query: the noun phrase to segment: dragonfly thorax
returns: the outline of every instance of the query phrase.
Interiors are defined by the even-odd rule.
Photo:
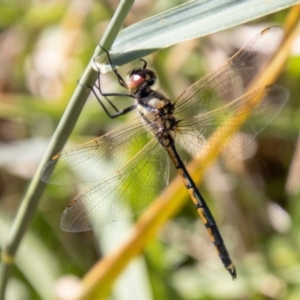
[[[151,88],[156,80],[156,75],[154,71],[146,68],[147,64],[145,60],[142,67],[133,69],[128,75],[126,84],[128,89],[135,100],[135,105],[139,113],[142,117],[146,126],[149,126],[152,132],[163,146],[167,147],[174,143],[175,132],[178,122],[174,115],[174,104],[162,94],[156,91]]]
[[[177,128],[178,121],[174,115],[174,104],[162,94],[149,88],[148,93],[144,93],[143,97],[136,98],[137,108],[139,113],[143,118],[147,126],[150,126],[152,131],[158,139],[161,144],[166,147],[171,145],[174,141],[176,128]]]

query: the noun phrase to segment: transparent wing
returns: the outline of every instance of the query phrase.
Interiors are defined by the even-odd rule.
[[[150,206],[155,198],[165,187],[168,181],[168,171],[166,167],[167,158],[165,151],[154,137],[144,148],[117,172],[99,182],[95,186],[79,195],[71,202],[62,215],[61,222],[61,228],[66,231],[71,231],[75,232],[88,230],[108,223],[117,220],[125,219],[138,213],[144,210]]]
[[[245,46],[229,59],[227,63],[222,68],[215,72],[206,76],[195,83],[186,90],[181,95],[176,101],[176,113],[180,119],[184,119],[209,111],[213,110],[239,97],[244,93],[258,73],[270,60],[277,49],[283,37],[283,30],[279,27],[271,27],[264,30],[257,35]]]
[[[87,182],[99,180],[115,172],[128,162],[152,137],[148,131],[141,117],[139,117],[98,138],[91,141],[63,151],[56,155],[44,165],[41,175],[41,179],[45,182],[57,184],[68,184],[76,182]],[[55,166],[53,173],[51,172]]]
[[[179,151],[186,161],[191,160],[192,157],[200,154],[200,151],[208,151],[212,157],[218,156],[218,150],[214,154],[212,149],[216,149],[211,140],[207,140],[215,131],[220,126],[222,126],[222,135],[226,135],[228,131],[231,131],[236,125],[235,117],[250,113],[250,115],[240,129],[240,132],[236,134],[230,139],[222,150],[222,155],[221,160],[226,161],[234,157],[246,149],[253,141],[258,133],[274,119],[286,102],[289,96],[289,91],[284,87],[277,85],[270,85],[262,89],[243,96],[230,103],[212,111],[183,121],[179,123],[179,129],[176,135],[176,142],[179,147]],[[262,97],[262,100],[252,108],[249,107],[249,101],[256,97]],[[209,162],[204,165],[200,165],[197,160],[193,160],[195,167],[199,168],[207,167],[213,163]]]

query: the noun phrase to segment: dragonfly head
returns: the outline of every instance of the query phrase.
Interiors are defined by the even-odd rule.
[[[156,79],[156,74],[152,70],[143,68],[134,68],[127,76],[127,85],[130,91],[134,91],[140,88],[144,88],[152,86],[155,83]]]

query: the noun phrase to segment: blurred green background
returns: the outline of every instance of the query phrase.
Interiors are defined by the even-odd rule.
[[[197,215],[192,204],[188,202],[180,214],[166,224],[155,239],[146,248],[143,255],[123,275],[114,290],[113,299],[300,299],[300,222],[297,216],[300,209],[299,196],[300,144],[299,140],[300,42],[294,44],[292,55],[278,82],[290,90],[291,96],[286,106],[277,118],[260,134],[253,147],[246,152],[246,159],[234,159],[224,166],[208,169],[201,189],[218,223],[238,272],[238,279],[233,283],[221,264]],[[0,1],[0,237],[2,246],[28,183],[32,177],[81,75],[117,6],[119,1],[48,1],[16,2]],[[108,225],[94,237],[93,232],[77,233],[64,233],[59,227],[59,218],[64,208],[82,187],[49,185],[40,203],[39,208],[18,253],[9,284],[7,299],[50,299],[76,288],[77,278],[81,278],[104,253],[117,246],[121,239],[126,237],[124,226]],[[284,24],[288,9],[236,28],[203,38],[182,43],[156,53],[146,58],[149,64],[158,74],[158,89],[174,99],[191,84],[212,70],[223,64],[227,58],[246,43],[257,33],[268,26]],[[134,116],[134,113],[117,120],[108,119],[94,98],[90,97],[69,141],[70,145],[80,143],[101,135]],[[181,1],[160,1],[146,0],[135,3],[125,25],[130,25],[181,3]],[[103,85],[107,91],[114,91],[119,88],[114,78],[110,74],[105,77]],[[137,62],[119,69],[124,76]],[[135,282],[127,286],[122,282],[129,282],[135,277]],[[118,234],[117,243],[111,239],[114,234]]]

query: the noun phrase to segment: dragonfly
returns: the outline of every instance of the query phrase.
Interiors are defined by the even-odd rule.
[[[275,84],[266,85],[257,90],[248,92],[247,90],[263,67],[271,60],[283,37],[283,31],[280,27],[274,26],[261,31],[245,46],[229,59],[223,67],[197,81],[183,92],[176,100],[172,101],[163,94],[152,88],[156,80],[156,73],[147,67],[147,62],[141,58],[142,66],[132,69],[128,74],[126,80],[120,75],[110,56],[109,52],[105,50],[108,61],[118,82],[126,91],[122,93],[107,93],[102,90],[100,69],[95,85],[89,87],[109,117],[116,118],[137,109],[138,116],[119,127],[91,141],[60,152],[46,163],[41,174],[41,180],[55,184],[65,184],[96,181],[95,185],[75,197],[63,212],[60,223],[62,229],[71,232],[86,231],[113,221],[128,218],[143,211],[153,204],[153,200],[168,186],[170,164],[174,165],[186,188],[205,227],[221,261],[232,277],[236,278],[236,269],[229,255],[215,220],[206,202],[189,173],[187,165],[192,168],[201,168],[205,167],[196,154],[201,150],[212,152],[211,157],[217,157],[218,151],[213,152],[213,146],[209,138],[221,125],[225,134],[235,125],[234,116],[246,114],[250,115],[240,128],[240,132],[232,136],[223,147],[221,161],[226,161],[236,156],[250,145],[261,130],[275,118],[288,99],[290,93],[285,87]],[[109,99],[113,96],[133,99],[132,105],[121,110]],[[262,99],[250,108],[247,103],[257,96]]]

